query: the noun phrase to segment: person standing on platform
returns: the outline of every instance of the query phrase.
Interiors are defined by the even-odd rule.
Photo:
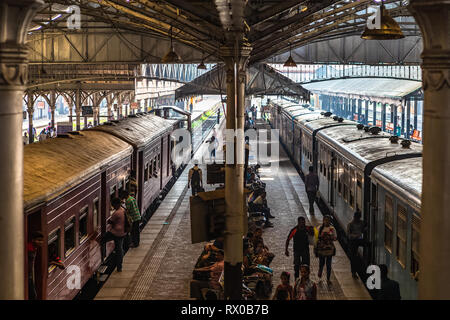
[[[321,279],[323,268],[326,263],[327,269],[327,282],[330,283],[332,263],[332,257],[336,254],[336,249],[333,242],[337,240],[337,234],[335,228],[331,224],[331,217],[327,214],[323,219],[323,224],[319,229],[318,240],[317,245],[315,250],[316,254],[319,258],[319,267],[318,278]]]
[[[347,231],[349,243],[350,256],[351,264],[351,270],[353,278],[358,279],[357,272],[357,254],[359,246],[364,246],[363,234],[366,230],[366,226],[365,222],[361,220],[362,213],[358,210],[354,214],[354,218],[347,226]]]
[[[380,290],[376,290],[377,292],[376,296],[377,300],[401,300],[401,298],[399,284],[397,281],[392,280],[388,278],[388,269],[386,265],[384,264],[380,264],[382,265],[379,265],[380,270],[381,282],[381,288]]]
[[[301,265],[310,265],[309,237],[314,236],[314,228],[306,226],[306,222],[304,217],[297,217],[298,225],[291,230],[286,241],[285,250],[285,255],[289,257],[289,244],[291,239],[294,238],[294,243],[293,247],[294,251],[294,261],[295,281],[299,277]]]
[[[29,144],[29,138],[27,132],[24,132],[23,137],[23,144],[25,145]]]
[[[312,216],[314,213],[314,204],[318,190],[319,190],[319,180],[318,176],[315,172],[314,174],[314,170],[313,166],[309,166],[309,173],[306,175],[305,180],[305,187],[309,202],[309,212]]]
[[[188,181],[188,187],[189,189],[192,185],[192,196],[195,196],[200,190],[200,188],[203,188],[202,170],[198,167],[198,162],[196,161],[195,160],[194,167],[189,170]]]
[[[281,280],[281,284],[277,286],[277,287],[273,296],[272,300],[294,300],[294,292],[293,288],[290,284],[290,273],[285,271],[284,270],[281,274],[280,278]],[[287,292],[286,293],[286,299],[280,299],[280,295],[281,291]]]
[[[121,206],[121,202],[119,198],[113,198],[111,201],[111,205],[115,210],[108,221],[109,226],[110,225],[109,229],[101,239],[101,245],[103,245],[110,241],[114,241],[115,249],[114,247],[116,263],[117,271],[122,272],[123,251],[123,245],[125,234],[125,221],[126,217],[125,210]]]
[[[141,219],[141,217],[136,198],[131,195],[126,189],[122,193],[122,199],[125,199],[125,203],[127,212],[126,211],[127,218],[131,226],[131,230],[130,234],[132,243],[130,247],[134,247],[135,248],[139,246],[140,242],[140,232],[139,228]]]
[[[310,265],[301,265],[301,278],[296,280],[294,288],[294,292],[295,300],[317,300],[317,284],[310,279]]]

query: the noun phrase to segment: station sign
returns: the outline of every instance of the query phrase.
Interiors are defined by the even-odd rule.
[[[36,104],[37,108],[40,109],[44,109],[45,107],[45,102],[43,101],[38,101]]]
[[[138,109],[138,103],[137,102],[133,102],[130,104],[130,108],[133,109]]]
[[[82,109],[82,116],[85,117],[92,117],[94,115],[93,112],[93,107],[91,106],[83,106],[81,107]]]

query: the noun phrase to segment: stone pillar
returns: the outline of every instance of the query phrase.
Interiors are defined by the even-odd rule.
[[[34,98],[33,93],[29,92],[27,92],[27,110],[29,122],[28,137],[29,135],[29,144],[34,143],[33,125],[34,105]]]
[[[386,104],[384,103],[382,103],[381,113],[382,127],[381,126],[382,131],[385,131],[386,129]]]
[[[405,111],[406,106],[405,105],[405,100],[402,100],[402,106],[401,123],[401,135],[406,136],[405,129],[405,122],[406,118]]]
[[[81,98],[81,90],[79,89],[77,89],[75,93],[75,104],[76,122],[76,129],[78,132],[81,128],[81,123],[80,119],[81,115],[81,103],[82,105]]]
[[[373,126],[377,126],[376,119],[377,121],[377,102],[375,101],[373,101]]]
[[[394,130],[393,135],[396,135],[396,130],[398,122],[397,117],[397,112],[398,106],[396,105],[391,105],[391,116],[392,114],[393,122],[392,120]]]
[[[244,231],[243,221],[244,215],[244,136],[245,86],[247,62],[251,49],[248,47],[240,47],[237,54],[235,48],[230,46],[222,48],[223,55],[226,63],[227,97],[227,110],[226,129],[233,134],[226,137],[227,147],[225,173],[226,228],[224,248],[225,252],[224,276],[225,278],[225,297],[233,300],[237,300],[241,299],[242,286],[242,276],[241,269],[243,258],[243,246],[242,239]],[[234,140],[234,132],[237,132],[236,137]],[[234,150],[234,158],[232,153],[231,150]],[[230,141],[233,139],[234,143]]]
[[[414,129],[418,130],[418,102],[415,98],[413,101],[414,101],[414,116],[413,121]]]
[[[410,137],[410,128],[411,108],[411,101],[412,100],[408,99],[406,105],[407,110],[406,111],[406,138],[409,139]]]
[[[0,299],[25,299],[26,271],[24,265],[25,249],[25,235],[23,207],[23,173],[22,106],[24,90],[26,85],[28,68],[26,38],[30,22],[38,8],[44,3],[40,0],[3,0],[0,4],[0,103],[0,148],[3,154],[0,160],[0,201],[2,208],[0,223]]]
[[[361,122],[362,108],[362,101],[361,99],[357,99],[358,104],[357,108],[358,112],[358,122]]]
[[[450,299],[450,292],[448,288],[450,281],[450,242],[448,238],[450,231],[449,207],[450,199],[450,2],[446,0],[411,0],[409,8],[420,28],[423,38],[423,44],[422,61],[424,98],[423,171],[423,184],[421,208],[420,256],[419,299]]]
[[[369,105],[370,101],[369,100],[365,100],[365,118],[364,125],[366,125],[367,127],[368,123],[369,109]]]
[[[54,128],[55,128],[55,117],[56,99],[56,93],[53,89],[50,93],[50,97],[49,99],[50,103],[49,107],[51,112],[51,127]]]

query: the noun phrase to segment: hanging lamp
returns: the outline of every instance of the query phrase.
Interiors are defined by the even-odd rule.
[[[204,63],[203,52],[202,54],[202,58],[201,62],[197,67],[197,69],[204,70],[208,69],[207,68],[205,64]]]
[[[369,29],[367,24],[365,30],[361,36],[362,39],[369,40],[392,40],[401,39],[405,37],[398,23],[391,17],[383,4],[382,3],[380,7],[380,11],[381,19],[380,28]]]
[[[179,55],[174,51],[172,37],[172,25],[170,28],[170,50],[161,60],[162,63],[177,63],[181,61],[181,59]]]
[[[284,64],[284,67],[297,67],[297,65],[293,59],[291,53],[291,44],[290,46],[290,54],[288,58]]]

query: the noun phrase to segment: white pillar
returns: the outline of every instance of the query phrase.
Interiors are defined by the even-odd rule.
[[[450,299],[450,293],[448,289],[450,282],[450,214],[449,210],[450,196],[450,2],[446,0],[411,0],[409,8],[421,29],[424,47],[422,55],[423,61],[422,67],[423,73],[424,103],[424,128],[423,139],[424,143],[423,158],[423,183],[421,217],[420,252],[419,299]]]
[[[0,147],[2,154],[0,161],[0,202],[2,207],[0,215],[0,299],[25,299],[25,275],[24,260],[25,250],[23,200],[23,152],[22,129],[22,99],[27,79],[28,68],[26,40],[26,36],[30,22],[42,2],[41,0],[3,0],[0,4],[0,121]]]

